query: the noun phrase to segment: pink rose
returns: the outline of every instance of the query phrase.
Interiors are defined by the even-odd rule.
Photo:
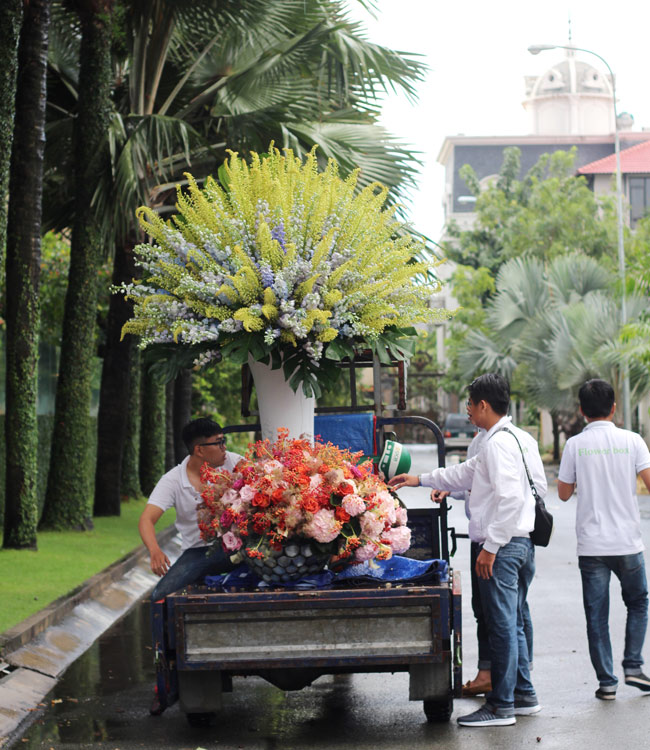
[[[366,505],[362,498],[355,494],[347,495],[343,498],[342,505],[343,509],[351,516],[357,516],[363,513],[366,509]]]
[[[335,517],[334,512],[326,509],[321,509],[315,513],[312,519],[304,528],[304,533],[319,542],[326,543],[334,540],[340,533],[342,525]]]
[[[370,542],[362,546],[357,548],[354,553],[355,560],[360,562],[364,562],[374,558],[378,554],[379,550],[378,546],[371,542]]]
[[[363,535],[371,539],[378,539],[384,528],[384,522],[369,512],[365,512],[360,518],[361,530]]]
[[[256,493],[255,489],[247,485],[245,485],[240,489],[239,494],[242,500],[246,503],[250,503],[254,498]]]
[[[222,503],[227,506],[232,504],[238,497],[238,492],[233,489],[227,489],[223,494],[221,500]]]
[[[376,499],[378,503],[377,509],[383,519],[393,525],[396,520],[396,502],[392,495],[387,491],[384,490],[376,494]]]
[[[407,523],[407,512],[406,508],[400,507],[396,509],[395,513],[396,517],[396,522],[398,526],[405,526]]]
[[[391,529],[387,533],[387,535],[390,540],[392,552],[396,554],[401,554],[408,550],[410,546],[411,536],[411,530],[406,526],[398,526]]]
[[[241,539],[236,536],[233,532],[227,531],[221,538],[222,544],[225,550],[228,551],[233,552],[239,549],[242,545]]]
[[[314,490],[321,485],[324,481],[323,476],[319,474],[315,474],[310,477],[310,490]]]

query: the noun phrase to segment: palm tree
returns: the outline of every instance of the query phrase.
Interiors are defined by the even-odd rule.
[[[23,0],[8,0],[0,5],[0,59],[4,60],[0,72],[0,259],[4,257],[6,239],[7,205],[10,161],[13,137],[16,87],[18,43],[23,12]]]
[[[11,161],[7,234],[7,256],[6,277],[7,299],[6,413],[5,424],[6,452],[6,474],[4,547],[35,548],[38,501],[36,492],[38,431],[36,414],[38,353],[40,252],[41,244],[41,214],[49,12],[50,0],[34,0],[25,5],[18,52],[18,82],[16,94],[15,123]]]
[[[518,258],[504,263],[497,278],[497,293],[487,306],[487,320],[491,335],[478,332],[470,332],[458,360],[467,378],[480,371],[492,370],[518,382],[527,401],[537,407],[550,411],[558,430],[570,435],[580,428],[576,394],[584,381],[597,376],[610,380],[618,393],[622,363],[627,360],[630,367],[630,379],[633,396],[638,399],[650,390],[650,375],[645,368],[630,361],[624,345],[620,341],[620,319],[609,272],[593,258],[575,253],[557,257],[546,269],[542,262],[532,258]],[[627,315],[635,320],[646,305],[642,297],[630,295]]]
[[[318,143],[322,159],[335,153],[343,168],[361,167],[361,186],[378,179],[392,187],[394,196],[413,176],[417,165],[411,154],[377,124],[380,92],[397,86],[411,95],[424,69],[413,59],[365,41],[360,26],[347,20],[342,0],[240,0],[234,4],[213,1],[155,0],[147,3],[119,1],[116,15],[121,23],[118,45],[114,45],[114,107],[108,137],[111,166],[99,175],[93,203],[103,223],[104,236],[111,238],[114,254],[113,283],[129,282],[135,274],[132,247],[141,239],[134,221],[135,208],[146,203],[163,213],[172,211],[176,185],[183,182],[182,173],[190,167],[197,178],[216,172],[228,149],[265,151],[271,139],[302,154]],[[121,297],[113,295],[108,316],[98,423],[98,462],[95,486],[95,513],[119,513],[119,484],[126,420],[123,406],[127,401],[132,337],[120,340],[121,329],[131,310]],[[60,99],[52,105],[51,127],[53,148],[65,141],[75,109],[76,74],[65,44],[61,43],[51,69]],[[50,172],[51,184],[58,186],[50,209],[60,227],[71,226],[74,210],[67,164],[61,162]]]
[[[105,148],[111,107],[110,100],[112,83],[111,48],[111,24],[113,0],[78,0],[76,4],[80,29],[79,68],[78,85],[79,97],[73,135],[74,159],[74,221],[72,227],[69,274],[63,323],[62,346],[57,389],[50,466],[45,502],[40,522],[41,528],[70,528],[91,526],[91,444],[89,440],[92,367],[95,349],[95,323],[97,312],[97,278],[101,255],[102,240],[96,211],[92,204],[94,189],[93,177],[105,167],[108,155]]]

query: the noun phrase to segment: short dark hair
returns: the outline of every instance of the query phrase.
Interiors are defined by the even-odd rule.
[[[209,418],[202,417],[193,420],[186,424],[183,428],[181,436],[189,454],[193,454],[193,449],[200,440],[219,434],[223,434],[223,428],[216,422]]]
[[[497,373],[486,373],[475,378],[468,387],[468,395],[474,404],[478,404],[481,400],[485,400],[492,408],[497,415],[504,415],[507,413],[510,401],[510,390],[509,385],[505,378]]]
[[[582,385],[579,391],[579,400],[582,411],[586,417],[591,418],[608,417],[611,411],[615,401],[615,393],[611,384],[604,380],[595,378],[587,381]]]

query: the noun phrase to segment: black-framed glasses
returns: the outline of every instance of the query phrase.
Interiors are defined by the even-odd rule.
[[[227,441],[225,437],[224,437],[215,441],[198,444],[201,446],[212,446],[214,445],[223,447],[224,446],[225,446]]]

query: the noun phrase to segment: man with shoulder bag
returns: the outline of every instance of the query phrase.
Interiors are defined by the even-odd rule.
[[[541,710],[529,673],[529,651],[524,632],[523,615],[528,590],[535,573],[534,548],[530,536],[535,527],[535,501],[531,485],[541,498],[546,494],[547,484],[536,441],[528,434],[514,426],[506,415],[510,399],[509,383],[495,372],[477,377],[469,386],[468,414],[475,425],[486,430],[485,442],[479,454],[463,463],[417,476],[400,474],[389,483],[395,487],[421,485],[448,491],[471,490],[468,503],[470,539],[482,546],[475,565],[488,626],[491,656],[492,689],[486,696],[486,703],[475,712],[458,718],[458,725],[476,727],[512,725],[516,722],[516,715],[532,715]]]

